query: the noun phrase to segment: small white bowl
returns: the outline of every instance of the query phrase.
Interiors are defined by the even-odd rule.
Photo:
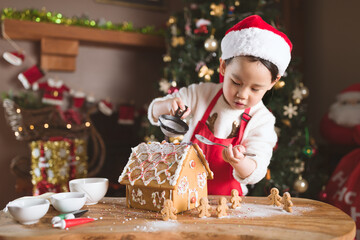
[[[106,195],[108,188],[109,182],[107,178],[82,178],[78,179],[74,179],[69,182],[69,187],[71,192],[81,192],[85,193],[87,199],[85,204],[88,205],[92,205],[97,203]]]
[[[61,193],[58,193],[51,196],[50,199],[51,203],[55,209],[59,211],[59,212],[66,213],[72,212],[80,209],[84,206],[86,199],[86,197],[84,193],[76,192],[65,192]]]
[[[10,213],[16,220],[22,224],[28,225],[37,223],[41,217],[42,218],[48,211],[50,205],[49,201],[45,199],[31,198],[21,198],[23,199],[19,199],[12,201],[7,204],[7,208]]]

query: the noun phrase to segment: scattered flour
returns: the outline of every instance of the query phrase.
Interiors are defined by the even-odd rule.
[[[314,211],[314,207],[299,207],[295,206],[292,208],[294,212],[289,213],[282,209],[282,207],[278,207],[270,205],[255,204],[251,204],[243,203],[240,208],[232,209],[227,210],[228,214],[229,215],[221,218],[241,218],[245,219],[254,218],[263,218],[270,217],[278,215],[286,215],[299,216],[306,212]],[[183,225],[180,221],[173,220],[165,221],[160,221],[156,220],[154,221],[149,221],[144,225],[138,225],[134,227],[134,231],[153,232],[168,230],[172,230],[179,227],[183,228],[187,224]],[[212,219],[215,221],[219,218],[214,217],[204,218],[198,218],[195,213],[194,217],[200,220],[204,220],[208,221]],[[194,214],[194,212],[191,213]]]
[[[138,226],[135,227],[134,230],[139,231],[153,232],[158,231],[167,230],[171,230],[181,225],[181,224],[176,221],[170,220],[168,221],[148,221],[146,225]]]
[[[302,215],[303,212],[307,212],[315,209],[312,207],[298,207],[296,206],[292,207],[293,211],[292,213],[287,212],[280,207],[272,206],[272,205],[250,204],[246,204],[246,203],[241,205],[241,207],[228,212],[228,218],[254,218],[258,217],[262,218],[269,217],[277,215]]]

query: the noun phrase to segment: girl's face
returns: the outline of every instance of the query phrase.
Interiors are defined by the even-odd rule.
[[[275,81],[271,82],[271,72],[259,61],[252,62],[244,56],[235,57],[227,66],[224,60],[220,59],[220,73],[222,73],[224,77],[223,92],[226,102],[230,105],[232,109],[241,110],[254,106],[260,102],[265,93],[273,87],[276,82],[280,79],[280,74]]]

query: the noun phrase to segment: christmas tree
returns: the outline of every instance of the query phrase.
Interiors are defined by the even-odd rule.
[[[159,89],[163,95],[176,92],[179,88],[204,81],[219,82],[219,58],[221,54],[219,45],[226,31],[235,24],[246,17],[255,14],[259,15],[266,21],[281,31],[286,32],[282,27],[280,6],[280,2],[275,0],[246,0],[238,1],[230,0],[228,1],[185,1],[184,10],[171,16],[167,22],[166,41],[168,45],[167,52],[163,58],[165,64],[163,76],[159,83]],[[276,118],[276,131],[278,135],[278,142],[274,150],[273,156],[266,177],[259,183],[251,187],[250,195],[267,195],[272,187],[276,187],[282,192],[288,191],[295,195],[309,192],[306,177],[313,178],[305,170],[310,169],[310,159],[314,157],[316,149],[315,143],[310,136],[306,116],[306,105],[304,101],[309,92],[302,80],[301,74],[296,67],[296,57],[293,56],[287,71],[273,89],[264,96],[263,101]],[[165,138],[158,128],[145,124],[145,141]],[[169,139],[171,141],[180,139]]]

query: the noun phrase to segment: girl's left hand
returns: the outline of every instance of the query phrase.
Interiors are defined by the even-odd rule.
[[[242,145],[237,145],[233,147],[231,144],[228,147],[223,149],[222,154],[224,161],[229,163],[231,164],[238,163],[238,162],[243,160],[245,157],[243,153],[244,152],[246,151],[245,147]]]

